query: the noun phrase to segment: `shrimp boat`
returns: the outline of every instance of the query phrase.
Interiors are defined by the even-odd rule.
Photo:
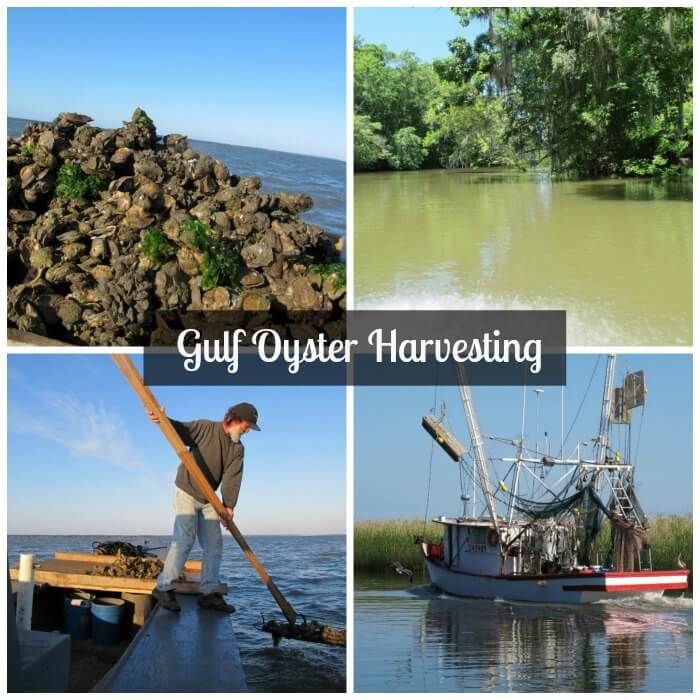
[[[443,526],[443,541],[434,544],[417,537],[432,583],[444,592],[457,596],[548,603],[586,603],[644,595],[659,596],[668,590],[686,591],[689,572],[679,559],[678,570],[653,570],[646,517],[634,489],[634,466],[631,462],[631,421],[633,410],[645,404],[646,392],[643,372],[627,373],[620,388],[614,386],[616,356],[608,355],[598,433],[590,443],[579,442],[571,455],[564,459],[563,442],[559,456],[551,456],[548,444],[529,449],[524,446],[525,402],[520,439],[506,439],[482,435],[473,400],[462,365],[457,366],[460,395],[470,435],[470,450],[465,449],[445,425],[444,414],[439,418],[432,414],[424,416],[422,426],[459,466],[463,514],[458,517],[439,516],[432,521]],[[606,560],[593,562],[593,544],[608,518],[610,547]],[[489,459],[485,440],[495,440],[515,455]],[[619,426],[620,448],[615,449],[611,440],[611,426]],[[541,389],[536,389],[538,416]]]

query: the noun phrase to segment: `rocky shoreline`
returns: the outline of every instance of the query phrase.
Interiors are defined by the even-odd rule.
[[[310,338],[322,331],[331,337],[343,337],[345,330],[345,265],[340,256],[341,241],[298,217],[313,206],[312,198],[303,194],[262,194],[260,178],[231,175],[227,165],[189,147],[187,137],[173,133],[159,138],[154,123],[142,109],[136,109],[130,121],[114,130],[93,128],[90,116],[63,112],[51,124],[29,124],[18,139],[8,139],[8,327],[78,345],[173,345],[181,328],[250,328],[273,327],[285,337]]]

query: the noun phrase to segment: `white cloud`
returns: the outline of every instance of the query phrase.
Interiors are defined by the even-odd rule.
[[[36,402],[31,412],[15,405],[9,405],[9,428],[11,432],[30,435],[51,441],[67,449],[73,456],[98,460],[128,471],[146,472],[148,468],[143,455],[130,438],[126,425],[120,415],[105,408],[104,404],[81,401],[67,395],[44,391],[33,392]]]

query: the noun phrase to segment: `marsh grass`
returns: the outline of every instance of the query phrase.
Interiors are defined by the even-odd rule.
[[[423,559],[418,545],[414,544],[415,535],[423,535],[428,541],[442,541],[442,527],[432,522],[425,523],[419,519],[411,520],[397,520],[365,521],[356,524],[354,530],[354,569],[359,571],[380,573],[387,570],[393,562],[397,561],[416,572],[424,570]]]
[[[654,569],[658,570],[679,568],[677,563],[679,556],[686,564],[688,569],[692,570],[692,516],[657,516],[649,519],[649,535],[652,552],[652,565]],[[609,522],[605,522],[594,546],[592,561],[604,564],[609,564],[611,547]]]
[[[442,527],[430,521],[426,527],[421,519],[405,520],[364,521],[356,524],[354,530],[354,567],[356,571],[380,573],[388,570],[393,562],[398,561],[417,572],[424,570],[423,560],[418,546],[414,544],[414,536],[423,535],[428,541],[442,541]],[[679,555],[692,572],[692,516],[658,516],[650,519],[649,533],[652,550],[653,569],[676,569]],[[610,526],[605,523],[594,548],[593,559],[605,564],[610,548]]]
[[[650,527],[650,538],[652,546],[652,560],[654,569],[672,569],[677,568],[678,556],[684,561],[688,569],[692,570],[693,548],[693,539],[692,516],[660,516],[651,520]]]

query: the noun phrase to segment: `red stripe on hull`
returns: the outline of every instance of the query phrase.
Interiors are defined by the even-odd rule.
[[[561,587],[565,591],[597,591],[612,592],[623,591],[627,592],[632,591],[659,590],[668,590],[672,589],[683,590],[687,590],[688,586],[687,582],[679,582],[681,583],[635,584],[615,586],[597,585],[565,585]]]
[[[678,569],[676,570],[663,570],[645,571],[623,572],[603,572],[603,575],[607,578],[624,577],[628,577],[632,576],[637,577],[653,576],[672,575],[683,575],[688,576],[690,570]]]

